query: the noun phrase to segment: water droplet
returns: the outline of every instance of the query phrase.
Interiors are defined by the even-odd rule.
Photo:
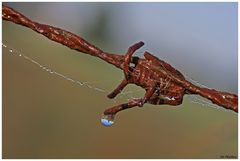
[[[8,51],[11,53],[14,51],[11,49]]]
[[[79,81],[76,81],[76,83],[80,84],[82,86],[84,84]]]
[[[107,127],[110,126],[114,124],[114,119],[115,115],[111,114],[107,114],[106,116],[104,113],[101,119],[102,126],[103,125]]]
[[[19,56],[22,56],[20,53]]]

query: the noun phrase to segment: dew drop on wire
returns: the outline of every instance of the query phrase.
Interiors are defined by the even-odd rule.
[[[114,124],[114,119],[115,115],[113,114],[103,114],[101,120],[102,125],[106,126],[107,127],[108,127]]]

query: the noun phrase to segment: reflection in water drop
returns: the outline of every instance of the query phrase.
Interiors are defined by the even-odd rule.
[[[110,126],[114,124],[114,119],[115,115],[109,114],[107,115],[103,114],[101,120],[102,125],[106,126],[106,127]]]

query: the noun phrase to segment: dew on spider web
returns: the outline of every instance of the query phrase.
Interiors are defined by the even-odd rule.
[[[100,92],[106,92],[106,90],[99,88],[101,87],[96,87],[92,85],[88,82],[84,82],[77,80],[74,79],[69,76],[68,76],[64,74],[62,74],[56,71],[51,69],[48,67],[41,64],[37,61],[31,58],[24,54],[23,54],[16,50],[10,47],[5,44],[2,44],[2,46],[8,50],[10,54],[15,54],[19,56],[21,56],[25,59],[41,68],[43,70],[51,74],[54,74],[60,77],[77,84],[81,86],[85,86],[91,89],[94,89]]]
[[[226,110],[225,108],[221,108],[221,107],[215,104],[214,104],[210,101],[204,98],[194,95],[188,95],[188,97],[187,97],[189,101],[190,102],[192,103],[201,105],[203,107],[209,107],[217,109],[220,109],[226,111],[232,111],[230,110]],[[206,88],[210,89],[209,87],[203,84],[202,84],[188,76],[186,73],[182,72],[181,72],[184,76],[186,80],[202,88]]]
[[[10,54],[19,56],[32,63],[36,65],[43,70],[51,74],[53,74],[59,77],[76,84],[83,87],[86,87],[93,90],[97,91],[98,93],[102,93],[106,95],[112,91],[112,89],[108,90],[99,86],[96,86],[97,82],[98,83],[102,81],[90,81],[92,82],[86,81],[81,81],[73,78],[67,75],[56,71],[45,65],[43,65],[36,60],[35,60],[13,48],[3,43],[2,44],[2,45],[8,52]],[[134,97],[131,94],[138,92],[136,91],[138,90],[133,91],[122,92],[115,98],[111,100],[115,103],[116,103],[120,101],[120,99],[124,98],[125,101],[130,99]],[[102,82],[104,82],[103,80]],[[120,83],[120,80],[119,81]]]
[[[231,110],[228,110],[217,105],[212,103],[212,102],[204,98],[198,96],[192,95],[190,95],[186,98],[188,98],[189,102],[196,104],[198,104],[202,106],[202,107],[206,107],[208,108],[210,107],[215,109],[222,110],[226,112],[231,112],[235,113]]]
[[[205,98],[198,96],[194,95],[190,95],[186,98],[188,98],[189,102],[196,104],[198,104],[202,106],[203,107],[208,107],[216,109],[225,111],[226,112],[231,112],[235,113],[231,110],[228,110],[217,105],[212,103],[210,100],[208,100]],[[184,73],[183,73],[185,78],[190,82],[202,88],[206,88],[210,89],[211,88],[207,86],[203,84],[202,84],[188,76]]]

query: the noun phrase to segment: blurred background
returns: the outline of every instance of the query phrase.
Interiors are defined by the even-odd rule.
[[[155,106],[146,104],[143,108],[130,109],[120,113],[116,117],[115,124],[108,128],[101,125],[100,120],[102,112],[106,109],[118,103],[126,102],[128,97],[118,97],[115,103],[107,98],[106,93],[102,93],[84,86],[80,86],[58,76],[49,73],[23,58],[9,52],[10,48],[3,48],[2,62],[3,68],[3,158],[219,158],[226,155],[231,155],[237,157],[237,118],[237,114],[220,109],[213,108],[208,105],[203,106],[193,102],[191,97],[185,95],[183,104],[175,107],[164,105]],[[136,54],[141,57],[145,49],[174,66],[185,75],[211,88],[234,93],[238,93],[237,60],[237,3],[2,3],[15,9],[34,21],[59,27],[79,35],[105,51],[115,53],[124,54],[129,46],[140,40],[145,41],[145,46]],[[80,81],[87,82],[109,91],[113,90],[120,82],[123,77],[123,72],[99,59],[69,49],[59,44],[53,42],[29,29],[3,20],[2,27],[3,43],[19,51],[23,54],[58,72]],[[140,88],[130,84],[124,91],[136,91]],[[138,91],[134,96],[142,96],[144,91]]]

